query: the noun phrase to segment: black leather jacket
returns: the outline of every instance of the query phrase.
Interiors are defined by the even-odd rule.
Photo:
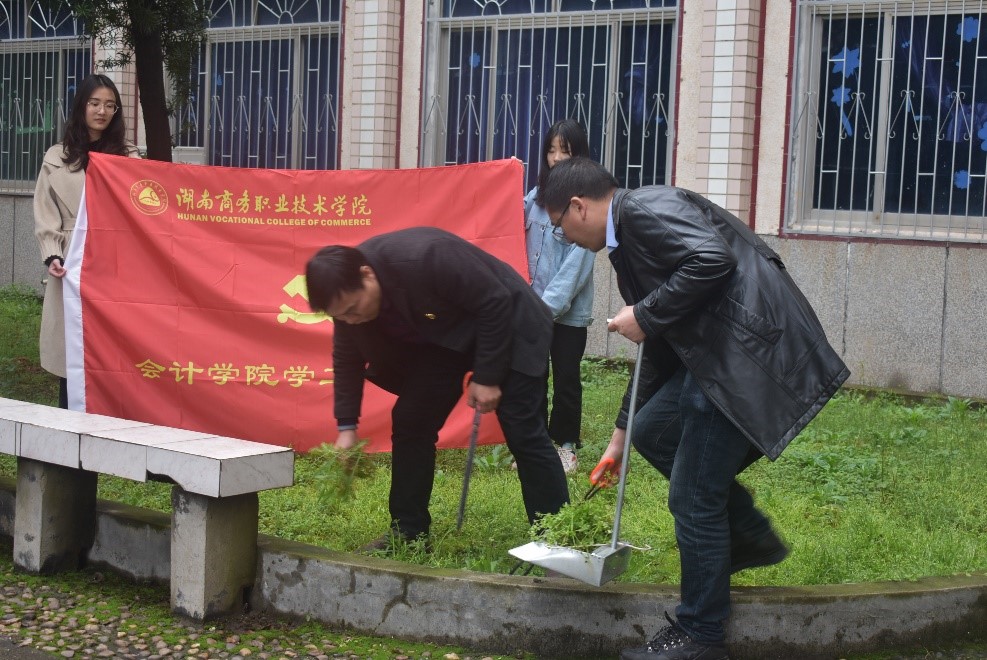
[[[646,399],[684,363],[714,405],[742,431],[758,449],[773,461],[832,396],[851,373],[829,342],[811,306],[787,272],[779,256],[737,218],[696,193],[674,187],[654,186],[616,192],[612,205],[618,248],[610,253],[621,295],[634,309],[636,320],[647,335],[638,400]],[[625,425],[627,394],[618,426]]]

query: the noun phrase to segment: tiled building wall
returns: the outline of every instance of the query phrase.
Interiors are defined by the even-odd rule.
[[[401,21],[402,3],[398,0],[362,0],[346,3],[344,59],[342,68],[343,88],[342,124],[344,128],[341,149],[341,168],[349,169],[393,168],[397,166],[397,130],[400,101],[399,74],[399,56],[401,41]]]
[[[752,184],[758,86],[758,45],[761,32],[760,0],[704,0],[702,15],[702,30],[696,159],[696,180],[706,188],[699,190],[715,202],[747,221],[751,210]]]

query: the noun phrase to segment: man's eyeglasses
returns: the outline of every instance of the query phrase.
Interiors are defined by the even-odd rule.
[[[101,108],[109,114],[115,114],[119,107],[115,102],[111,101],[103,102],[97,99],[91,99],[87,101],[87,105],[90,110],[97,111]]]
[[[561,224],[562,220],[568,211],[571,205],[571,199],[562,212],[555,221],[552,222],[553,227],[552,231],[554,236],[561,241],[571,245],[572,242],[565,234],[564,230]]]

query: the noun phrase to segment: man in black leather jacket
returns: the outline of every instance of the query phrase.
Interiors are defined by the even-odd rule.
[[[664,185],[622,190],[607,169],[588,159],[574,158],[557,165],[551,172],[543,196],[550,218],[566,239],[596,252],[607,247],[625,305],[614,317],[608,328],[637,343],[646,342],[632,442],[642,455],[670,480],[668,505],[674,519],[682,569],[681,602],[673,619],[646,646],[622,651],[621,659],[727,659],[724,624],[729,615],[730,574],[746,568],[779,563],[789,552],[735,476],[764,454],[774,460],[847,379],[850,371],[829,343],[812,308],[788,274],[779,256],[737,218],[696,193]],[[604,454],[620,465],[629,390],[612,441]]]

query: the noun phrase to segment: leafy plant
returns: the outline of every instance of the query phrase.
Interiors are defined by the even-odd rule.
[[[902,409],[905,423],[911,425],[916,425],[925,423],[940,416],[941,412],[927,405],[918,405],[911,407],[907,407]]]
[[[494,445],[488,452],[474,456],[473,463],[476,468],[488,470],[506,469],[509,468],[513,460],[513,456],[505,445]]]
[[[866,495],[880,488],[883,470],[878,458],[874,456],[843,451],[807,451],[800,448],[791,449],[791,458],[800,463],[803,474],[811,478],[816,486],[816,495],[825,504],[844,505],[854,496]]]
[[[970,399],[966,398],[960,398],[949,396],[943,410],[944,416],[963,416],[970,412],[972,403]]]
[[[543,515],[535,521],[530,531],[532,540],[587,551],[610,542],[612,534],[613,509],[605,497],[596,497],[589,500],[577,500],[562,507],[558,513]]]
[[[358,444],[348,449],[339,449],[329,443],[324,443],[309,452],[316,462],[316,466],[311,473],[311,478],[316,484],[318,501],[325,506],[334,507],[355,498],[355,483],[358,478],[369,476],[371,462],[363,449],[368,441],[362,439]]]
[[[911,444],[923,441],[928,436],[928,430],[914,426],[908,425],[898,429],[894,429],[888,434],[894,444],[897,445]]]

